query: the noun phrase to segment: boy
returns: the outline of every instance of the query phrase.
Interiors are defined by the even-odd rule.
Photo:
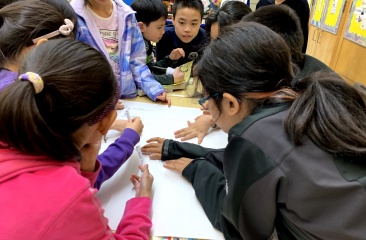
[[[165,33],[162,38],[157,44],[156,49],[156,54],[157,60],[160,60],[171,53],[173,49],[182,48],[185,54],[172,67],[176,67],[188,62],[196,59],[202,55],[206,42],[206,38],[204,30],[200,26],[202,21],[204,8],[201,0],[176,0],[173,5],[172,14],[172,18],[173,26],[165,26]]]
[[[274,31],[282,37],[290,48],[292,61],[294,63],[298,66],[299,70],[294,77],[300,79],[308,77],[314,72],[318,71],[335,72],[319,60],[311,56],[302,53],[303,44],[305,40],[303,37],[303,33],[301,29],[300,19],[294,10],[284,4],[280,5],[273,5],[262,7],[251,13],[243,17],[242,21],[249,22],[256,22],[264,25]]]
[[[163,59],[159,61],[155,62],[153,55],[153,47],[150,41],[157,43],[163,37],[164,33],[164,28],[168,14],[167,9],[163,2],[160,0],[136,0],[131,4],[131,8],[136,12],[135,16],[144,39],[147,56],[146,63],[150,70],[154,75],[155,79],[162,84],[171,84],[183,81],[184,79],[184,73],[179,70],[179,68],[175,69],[173,74],[165,74],[168,67],[172,67],[183,54],[184,57],[184,51],[181,49],[175,49],[167,56]]]
[[[170,101],[166,96],[166,94],[161,84],[156,81],[146,65],[146,55],[142,36],[137,23],[133,10],[121,0],[72,0],[71,4],[78,16],[78,24],[76,38],[80,41],[84,42],[102,52],[109,61],[119,82],[121,91],[121,98],[132,98],[137,96],[137,87],[141,89],[148,97],[154,101],[158,100],[165,101],[170,105]]]

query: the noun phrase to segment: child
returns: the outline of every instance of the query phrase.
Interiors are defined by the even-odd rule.
[[[212,152],[204,158],[188,159],[178,153],[181,145],[171,140],[165,140],[163,148],[144,146],[143,152],[163,152],[163,159],[172,156],[179,159],[165,162],[164,167],[180,172],[193,185],[196,195],[212,224],[222,232],[226,239],[268,239],[276,227],[280,239],[363,239],[366,234],[366,194],[365,190],[366,166],[366,105],[360,93],[336,75],[330,74],[317,74],[299,81],[293,81],[293,76],[290,51],[282,37],[261,24],[249,22],[242,22],[225,28],[217,40],[211,42],[197,66],[198,77],[201,81],[206,96],[198,101],[203,107],[209,111],[219,127],[229,134],[228,144],[224,152]],[[216,153],[223,156],[223,173],[207,161]],[[195,154],[191,152],[190,158]]]
[[[203,3],[199,0],[176,0],[173,5],[172,20],[174,26],[165,26],[165,33],[160,41],[156,44],[156,57],[158,61],[163,59],[171,53],[174,49],[181,48],[184,50],[184,55],[179,59],[177,63],[173,64],[173,67],[176,67],[200,57],[203,53],[203,49],[206,43],[206,37],[204,31],[200,26],[203,18]]]
[[[0,28],[0,47],[3,58],[0,58],[0,92],[16,80],[19,67],[19,63],[23,59],[24,55],[34,47],[33,42],[34,39],[39,39],[37,45],[47,40],[47,34],[52,33],[57,33],[51,38],[72,37],[73,24],[69,22],[65,24],[65,14],[72,17],[71,22],[76,21],[76,15],[68,2],[59,0],[44,0],[47,4],[37,1],[19,1],[5,7],[0,10],[1,18],[5,22]],[[135,146],[139,141],[143,126],[141,119],[137,118],[130,122],[125,124],[125,129],[115,129],[123,131],[122,135],[103,152],[97,157],[102,166],[94,186],[99,189],[104,181],[108,180],[131,155]],[[88,172],[94,172],[94,164],[90,170],[88,159],[81,160],[83,175],[88,175]],[[69,29],[61,34],[58,29]],[[42,10],[40,13],[35,15],[34,12]],[[55,6],[60,10],[58,11],[51,6]],[[18,38],[12,38],[15,34]]]
[[[212,39],[216,39],[219,34],[219,30],[225,26],[230,25],[236,23],[242,19],[243,17],[251,12],[251,9],[247,5],[242,2],[236,1],[228,1],[215,13],[208,16],[205,21],[205,29],[206,35],[208,42]],[[180,138],[181,141],[185,141],[197,137],[198,139],[198,144],[202,143],[203,139],[207,134],[210,128],[212,127],[216,128],[215,123],[212,118],[209,114],[202,114],[196,118],[194,122],[187,121],[188,127],[178,130],[174,132],[175,138]]]
[[[162,37],[164,33],[164,28],[168,14],[167,9],[163,2],[160,0],[134,0],[130,7],[137,13],[135,15],[142,34],[144,39],[147,56],[146,63],[150,70],[154,75],[155,79],[162,84],[171,84],[180,82],[184,80],[184,73],[179,70],[179,68],[176,68],[173,74],[165,74],[168,67],[172,67],[182,55],[184,55],[183,49],[175,49],[167,56],[163,59],[159,61],[154,61],[153,51],[153,47],[150,41],[157,43]]]
[[[290,48],[292,62],[297,65],[298,69],[295,77],[300,79],[307,77],[313,73],[320,70],[334,73],[335,72],[322,62],[315,58],[306,54],[302,53],[302,49],[304,40],[301,28],[300,20],[295,11],[283,3],[279,5],[273,5],[262,7],[251,13],[245,16],[242,20],[248,22],[256,22],[266,26],[277,33],[284,38],[285,41]]]
[[[259,0],[256,6],[256,9],[269,5],[286,5],[295,11],[295,12],[300,20],[301,30],[302,28],[303,37],[304,41],[302,47],[302,53],[306,53],[307,45],[308,41],[309,25],[310,13],[309,2],[306,0]]]
[[[142,177],[132,176],[131,180],[136,190],[136,197],[127,202],[124,215],[115,233],[107,225],[108,220],[103,216],[103,210],[96,195],[97,190],[91,188],[101,166],[96,159],[102,137],[108,130],[116,115],[114,108],[119,96],[119,89],[112,70],[105,58],[99,52],[85,44],[69,39],[57,39],[40,44],[28,53],[20,66],[18,80],[5,89],[0,95],[0,117],[1,121],[0,132],[0,190],[3,194],[0,200],[2,229],[2,234],[5,239],[51,239],[56,237],[60,239],[108,239],[113,238],[124,239],[132,236],[143,239],[149,239],[151,224],[150,216],[151,202],[151,187],[153,179],[146,165],[140,168],[143,172]],[[85,158],[94,163],[93,172],[86,178],[81,175],[80,160]]]
[[[77,39],[88,44],[102,52],[109,61],[119,82],[121,90],[121,98],[132,98],[137,96],[137,87],[141,89],[148,97],[154,101],[159,100],[166,101],[170,107],[170,100],[167,98],[163,88],[153,77],[146,64],[146,56],[143,39],[139,29],[132,9],[120,0],[108,0],[104,1],[98,0],[72,0],[71,4],[78,16],[78,22]]]

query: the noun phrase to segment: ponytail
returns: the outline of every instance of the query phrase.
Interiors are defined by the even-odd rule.
[[[300,96],[294,101],[284,122],[286,132],[295,144],[299,145],[303,135],[307,135],[310,139],[320,147],[328,152],[352,156],[366,156],[366,105],[360,92],[348,84],[335,74],[323,73],[319,72],[294,84],[292,87],[300,92]]]

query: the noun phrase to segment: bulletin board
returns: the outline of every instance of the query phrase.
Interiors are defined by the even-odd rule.
[[[350,15],[347,25],[345,33],[345,38],[363,46],[366,47],[366,0],[354,0],[354,1],[351,8]]]
[[[344,0],[330,0],[325,14],[325,18],[323,22],[321,24],[321,29],[325,30],[334,34],[337,34],[339,25],[343,11],[344,6],[346,1]]]
[[[327,6],[327,0],[317,0],[314,7],[313,14],[311,21],[311,24],[317,27],[321,27],[320,26],[322,22],[323,16],[325,11],[324,10]]]

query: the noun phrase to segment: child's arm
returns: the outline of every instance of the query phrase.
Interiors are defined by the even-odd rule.
[[[134,15],[131,15],[131,17],[125,19],[128,21],[125,26],[130,26],[127,32],[131,37],[131,45],[130,60],[129,62],[133,77],[134,81],[141,90],[146,93],[147,96],[154,101],[156,101],[160,95],[164,94],[164,90],[160,83],[155,80],[148,67],[146,64],[146,55],[145,44],[137,22]]]
[[[114,174],[128,158],[132,155],[135,145],[139,142],[141,133],[142,133],[143,125],[140,118],[136,118],[127,123],[126,127],[121,136],[115,142],[108,146],[108,147],[103,153],[98,156],[98,160],[99,160],[102,166],[101,170],[99,174],[96,182],[93,186],[99,189],[104,181],[105,181],[112,177]]]

